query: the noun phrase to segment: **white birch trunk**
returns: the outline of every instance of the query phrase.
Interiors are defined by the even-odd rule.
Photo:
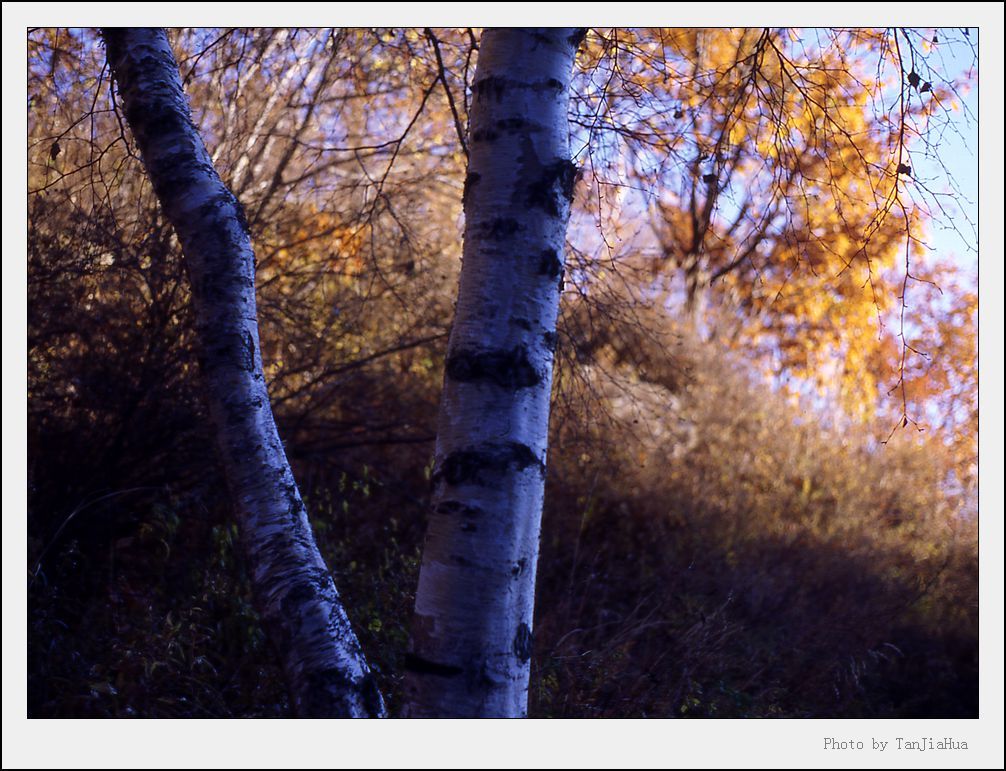
[[[295,714],[302,716],[382,716],[384,705],[329,574],[313,538],[309,522],[274,422],[262,368],[256,312],[253,250],[240,204],[221,181],[191,117],[167,34],[161,29],[105,29],[103,35],[122,106],[156,194],[181,243],[191,284],[207,399],[239,521],[259,612],[283,665]]]
[[[534,590],[542,508],[555,331],[563,271],[565,236],[576,170],[569,157],[568,92],[581,29],[499,29],[483,33],[473,93],[468,142],[470,157],[463,201],[466,220],[459,294],[448,351],[436,450],[432,506],[417,593],[411,647],[407,662],[405,714],[423,717],[517,717],[526,715],[532,636]]]

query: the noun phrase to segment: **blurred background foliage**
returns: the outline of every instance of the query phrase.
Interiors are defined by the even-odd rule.
[[[572,141],[584,170],[571,229],[559,338],[532,670],[531,715],[541,717],[973,717],[977,715],[977,476],[976,285],[970,270],[926,249],[924,233],[950,205],[946,193],[897,170],[949,112],[964,84],[926,58],[939,45],[934,30],[798,34],[755,30],[592,30],[582,50],[572,109]],[[29,32],[28,410],[29,714],[42,716],[284,716],[288,710],[280,672],[259,628],[203,405],[183,261],[116,111],[102,46],[93,30],[36,29]],[[319,541],[392,710],[396,710],[422,542],[443,360],[459,269],[465,126],[479,33],[471,30],[200,30],[172,33],[194,114],[219,170],[243,203],[256,247],[263,353],[274,409]],[[876,109],[878,102],[907,94],[905,110]]]

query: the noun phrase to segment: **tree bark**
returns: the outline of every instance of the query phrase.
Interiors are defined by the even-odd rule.
[[[163,211],[179,237],[191,283],[202,370],[211,418],[219,443],[223,465],[239,521],[257,605],[268,634],[280,656],[296,715],[317,717],[383,716],[384,705],[311,531],[310,524],[275,425],[263,374],[256,312],[254,255],[241,205],[219,178],[191,116],[170,44],[163,29],[103,29],[108,56],[126,118]]]
[[[584,31],[569,29],[503,29],[485,31],[481,42],[469,126],[470,157],[464,195],[465,235],[458,301],[448,350],[434,467],[432,505],[417,592],[411,647],[406,664],[406,714],[411,716],[508,717],[526,716],[532,637],[533,602],[543,497],[555,330],[564,266],[565,236],[577,167],[569,159],[568,95],[575,53]]]

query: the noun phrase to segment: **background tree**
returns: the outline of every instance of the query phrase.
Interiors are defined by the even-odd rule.
[[[538,546],[545,477],[555,329],[564,264],[565,234],[577,169],[569,159],[567,112],[573,61],[584,31],[560,28],[489,29],[482,35],[468,135],[469,160],[464,192],[465,212],[464,262],[447,356],[434,463],[432,507],[417,591],[407,690],[407,713],[414,716],[511,717],[526,715]]]
[[[947,47],[967,46],[967,35],[957,30],[612,30],[590,39],[586,99],[574,102],[585,150],[601,190],[617,183],[611,226],[624,243],[598,245],[587,265],[623,266],[622,284],[647,282],[646,297],[709,336],[762,361],[767,373],[826,391],[843,413],[920,427],[931,424],[921,374],[947,360],[930,354],[934,338],[921,330],[934,328],[949,301],[959,314],[974,316],[974,292],[953,292],[938,300],[929,293],[960,273],[959,264],[934,250],[925,232],[939,222],[973,250],[977,239],[954,179],[928,170],[939,156],[939,138],[955,131],[954,112],[961,110],[963,85],[948,73]],[[646,211],[652,224],[640,229],[628,218]],[[960,421],[967,411],[940,409]]]
[[[382,716],[385,708],[328,570],[314,542],[307,515],[274,423],[259,350],[253,253],[243,207],[220,180],[191,118],[170,44],[163,29],[103,29],[102,34],[127,121],[164,212],[178,236],[193,289],[195,322],[209,407],[251,572],[253,588],[262,619],[274,642],[288,680],[295,712],[303,716]]]

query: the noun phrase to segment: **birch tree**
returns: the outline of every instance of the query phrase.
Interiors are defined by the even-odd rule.
[[[300,716],[382,716],[383,703],[329,572],[314,541],[308,517],[275,425],[262,367],[256,309],[254,255],[242,206],[221,180],[192,121],[176,63],[164,29],[104,29],[103,35],[124,114],[165,215],[173,226],[182,247],[191,284],[205,389],[223,464],[239,522],[259,612],[283,666],[295,713]]]
[[[563,277],[565,236],[576,170],[569,153],[568,100],[573,61],[584,31],[571,29],[495,29],[483,33],[473,92],[468,140],[470,156],[464,191],[465,234],[459,293],[447,357],[435,455],[433,497],[417,593],[411,649],[407,662],[406,713],[411,716],[517,717],[526,715],[536,567],[544,486],[547,438],[557,313]]]

